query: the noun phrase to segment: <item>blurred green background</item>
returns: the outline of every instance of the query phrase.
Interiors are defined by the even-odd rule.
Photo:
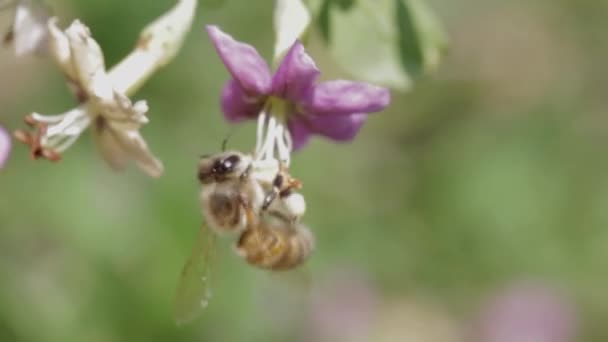
[[[229,240],[219,245],[212,303],[197,322],[178,328],[172,320],[172,300],[178,274],[194,243],[201,221],[195,172],[198,155],[218,151],[222,140],[231,129],[219,113],[218,96],[228,75],[205,34],[202,25],[213,22],[242,41],[252,43],[269,59],[273,42],[271,1],[229,1],[219,7],[200,5],[194,27],[177,59],[153,77],[133,99],[148,99],[151,123],[142,130],[153,152],[163,160],[167,173],[158,180],[149,179],[133,167],[123,174],[115,174],[103,163],[87,133],[66,154],[59,164],[30,160],[26,147],[16,144],[6,168],[0,171],[0,341],[276,341],[333,340],[382,341],[468,341],[467,333],[486,297],[516,281],[534,280],[558,289],[573,304],[579,324],[578,342],[608,340],[608,160],[605,147],[608,140],[608,42],[605,38],[608,2],[592,0],[489,1],[485,0],[429,0],[443,22],[450,39],[450,50],[438,73],[419,82],[409,94],[395,93],[389,110],[373,115],[353,144],[335,145],[319,138],[292,159],[292,173],[303,181],[308,210],[304,220],[315,232],[318,246],[304,272],[311,282],[311,290],[251,268],[233,254]],[[0,50],[0,123],[11,130],[22,127],[21,116],[32,111],[54,114],[75,106],[61,75],[50,61],[29,57],[17,60],[9,48]],[[65,24],[77,17],[87,24],[104,50],[108,66],[114,64],[132,48],[142,27],[172,5],[174,1],[58,0],[49,2]],[[323,304],[333,285],[348,293],[348,286],[362,286],[369,301],[351,308],[364,295],[355,295],[328,315]],[[318,36],[313,36],[309,49],[326,79],[347,78],[322,49]],[[339,337],[327,329],[348,329],[340,309],[369,314],[356,337]],[[254,143],[254,123],[238,126],[230,142],[231,147],[251,151]],[[420,338],[406,337],[395,328],[417,325]],[[11,17],[2,12],[1,25],[9,26]]]

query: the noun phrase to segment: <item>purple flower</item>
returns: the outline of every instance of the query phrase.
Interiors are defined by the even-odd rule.
[[[273,115],[286,121],[294,144],[294,150],[303,147],[308,141],[311,135],[318,134],[339,142],[352,140],[365,122],[369,113],[383,110],[390,103],[390,94],[388,89],[365,83],[340,80],[316,83],[320,73],[313,60],[305,51],[301,42],[295,41],[272,76],[269,66],[252,46],[235,40],[216,26],[207,26],[207,31],[220,57],[233,78],[225,85],[221,99],[222,109],[227,120],[233,122],[256,118],[264,109],[271,111]]]
[[[3,168],[7,160],[10,153],[11,145],[11,140],[10,136],[5,129],[1,126],[0,127],[0,169]]]

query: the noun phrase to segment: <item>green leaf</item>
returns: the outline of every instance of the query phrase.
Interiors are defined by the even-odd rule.
[[[409,70],[411,74],[417,77],[436,69],[447,44],[447,40],[439,22],[430,8],[421,0],[395,0],[396,8],[396,16],[398,31],[398,40],[401,62],[405,70]]]
[[[434,70],[438,65],[446,44],[446,39],[438,20],[422,0],[324,0],[308,2],[317,15],[317,21],[330,53],[339,65],[358,79],[403,90],[407,90],[415,79]]]
[[[355,1],[356,0],[334,0],[334,2],[338,5],[340,9],[344,10],[348,10],[354,5]]]
[[[332,4],[332,0],[325,0],[322,4],[319,12],[318,19],[319,26],[321,34],[325,41],[329,41],[329,37],[330,35],[329,30],[330,18],[329,13],[330,15],[330,8]]]

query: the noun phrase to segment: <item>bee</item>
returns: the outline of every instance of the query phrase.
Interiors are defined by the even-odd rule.
[[[293,269],[302,264],[311,254],[314,248],[314,237],[311,231],[301,223],[292,221],[279,215],[271,213],[265,213],[261,215],[256,215],[252,208],[246,205],[243,205],[247,218],[247,227],[241,234],[236,244],[236,252],[250,264],[257,267],[276,271]]]
[[[295,222],[305,213],[305,202],[303,196],[292,190],[301,188],[301,182],[291,177],[286,168],[274,160],[256,160],[250,155],[236,151],[227,151],[214,155],[201,157],[198,168],[198,178],[203,187],[200,197],[203,214],[207,223],[217,233],[233,232],[237,233],[242,232],[247,224],[246,215],[239,204],[243,200],[247,201],[255,212],[268,210],[279,213]]]
[[[286,257],[284,261],[274,261],[275,269],[285,269],[292,268],[303,262],[312,249],[313,239],[307,228],[297,223],[305,211],[304,196],[292,190],[301,188],[301,183],[290,176],[286,168],[281,166],[276,160],[256,160],[250,155],[236,151],[226,151],[213,155],[201,157],[198,166],[198,179],[203,186],[200,196],[202,210],[205,221],[201,228],[197,242],[180,275],[174,302],[174,314],[177,324],[184,324],[194,319],[207,304],[211,296],[210,279],[217,235],[230,232],[240,234],[236,248],[239,254],[256,266],[254,254],[259,253],[268,256],[278,253]],[[281,243],[277,244],[270,243],[275,237]]]

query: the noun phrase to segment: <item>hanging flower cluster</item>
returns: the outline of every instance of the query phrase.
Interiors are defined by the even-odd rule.
[[[30,146],[32,158],[45,158],[56,162],[87,128],[91,127],[101,154],[111,167],[118,170],[124,169],[129,160],[134,160],[143,171],[153,177],[159,177],[163,172],[163,165],[151,152],[138,130],[149,121],[146,115],[148,108],[146,101],[141,100],[133,103],[129,98],[154,72],[171,61],[180,49],[182,42],[192,23],[196,6],[196,0],[181,0],[168,12],[143,30],[134,50],[112,69],[107,71],[101,47],[93,38],[88,27],[76,19],[65,31],[58,27],[56,18],[48,18],[42,26],[43,16],[37,13],[29,0],[23,0],[17,5],[14,25],[10,33],[14,41],[17,54],[40,50],[42,45],[63,73],[78,103],[77,107],[57,115],[43,115],[35,112],[25,117],[25,122],[33,128],[32,132],[21,130],[15,131],[15,138]]]

